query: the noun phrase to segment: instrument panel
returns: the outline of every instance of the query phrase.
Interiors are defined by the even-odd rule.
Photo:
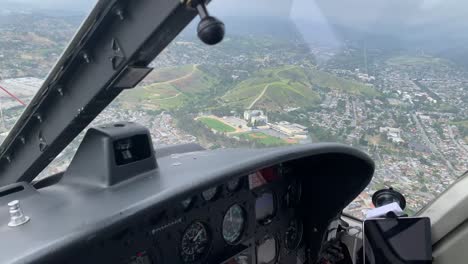
[[[123,252],[130,252],[129,256],[115,263],[149,264],[156,263],[217,263],[236,264],[305,263],[305,249],[303,239],[303,225],[300,212],[297,207],[301,198],[301,183],[284,165],[277,165],[253,172],[247,175],[235,177],[224,183],[210,187],[203,191],[182,198],[167,208],[144,218],[148,224],[143,228],[137,224],[126,229],[125,233],[111,239],[105,239],[100,247],[106,251],[110,248]]]
[[[233,149],[203,150],[190,145],[170,146],[128,163],[116,162],[115,156],[121,149],[116,149],[114,143],[126,138],[146,139],[142,143],[152,146],[148,129],[127,122],[124,127],[108,126],[88,130],[70,165],[65,172],[53,175],[36,183],[16,183],[1,188],[0,200],[5,204],[18,199],[30,221],[16,228],[0,228],[2,248],[8,248],[0,256],[0,263],[138,263],[142,264],[181,263],[197,264],[202,263],[267,263],[315,263],[329,222],[368,185],[374,170],[373,161],[363,152],[338,144],[318,144],[266,149]],[[8,223],[11,217],[9,210],[0,210],[0,222]]]

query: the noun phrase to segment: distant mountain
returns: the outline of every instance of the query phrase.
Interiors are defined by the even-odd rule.
[[[320,98],[312,89],[305,74],[300,68],[293,66],[287,66],[279,68],[264,70],[260,72],[256,72],[253,76],[241,82],[221,98],[228,105],[240,106],[244,108],[255,108],[275,110],[279,110],[286,107],[293,107],[309,105],[314,102],[318,102]]]
[[[338,52],[351,48],[357,50],[361,55],[366,48],[370,61],[372,57],[371,51],[378,51],[378,55],[388,57],[397,56],[401,54],[407,54],[416,56],[424,54],[447,59],[454,62],[458,65],[468,69],[468,35],[462,33],[467,30],[463,24],[453,24],[447,23],[443,24],[431,23],[408,25],[404,27],[387,25],[380,27],[376,26],[372,29],[368,28],[365,30],[350,26],[320,22],[314,22],[306,20],[296,20],[295,23],[297,30],[304,40],[312,46],[319,44],[331,48],[335,48]]]

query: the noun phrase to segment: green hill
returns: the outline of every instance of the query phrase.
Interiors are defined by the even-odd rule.
[[[246,108],[255,108],[280,109],[286,107],[300,107],[313,105],[320,101],[320,97],[313,87],[325,87],[331,89],[337,89],[354,95],[371,97],[378,96],[379,92],[373,87],[359,82],[338,77],[328,73],[310,68],[306,69],[296,66],[286,66],[279,68],[264,70],[253,75],[248,79],[243,81],[223,96],[224,102],[229,105],[237,105]]]
[[[320,71],[313,69],[309,69],[306,73],[310,81],[314,85],[327,88],[340,90],[346,93],[362,96],[374,97],[379,95],[379,93],[373,86],[369,86],[363,83],[338,77],[326,72]]]
[[[374,96],[379,94],[374,88],[355,81],[348,80],[320,71],[309,68],[305,69],[297,66],[287,66],[262,70],[254,73],[248,78],[237,84],[220,98],[216,98],[213,92],[222,84],[223,77],[207,72],[205,67],[194,65],[182,65],[184,66],[156,69],[147,76],[142,84],[136,88],[124,91],[119,98],[125,108],[140,108],[158,110],[167,110],[179,108],[190,102],[200,100],[208,102],[214,107],[217,103],[244,108],[260,108],[272,110],[278,110],[288,107],[304,107],[320,103],[320,97],[314,87],[326,87],[332,89],[339,89],[345,92],[365,96]],[[205,100],[212,98],[213,102]]]
[[[308,87],[297,83],[290,84],[278,82],[270,85],[262,98],[258,102],[259,104],[268,105],[274,105],[278,108],[281,108],[285,106],[305,106],[309,105],[314,104],[320,101],[320,97]]]
[[[290,66],[265,70],[256,73],[248,79],[243,81],[223,96],[224,102],[230,105],[237,105],[246,108],[266,108],[270,110],[276,110],[290,106],[305,106],[316,103],[320,100],[319,95],[313,91],[311,87],[307,83],[307,79],[302,69],[298,67]]]
[[[145,78],[144,84],[133,89],[124,91],[119,98],[125,107],[131,108],[140,107],[147,109],[172,109],[180,107],[195,96],[201,94],[205,94],[210,91],[211,87],[218,82],[215,78],[203,72],[195,65],[185,65],[183,66],[159,69],[155,70]]]

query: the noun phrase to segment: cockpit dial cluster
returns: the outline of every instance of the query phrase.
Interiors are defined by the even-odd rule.
[[[301,184],[298,178],[286,173],[281,164],[253,172],[249,174],[231,178],[226,182],[211,186],[199,192],[186,194],[166,208],[156,212],[151,212],[151,216],[143,217],[146,221],[147,225],[143,228],[139,226],[133,229],[150,239],[150,245],[136,242],[129,244],[131,255],[123,258],[122,263],[180,263],[187,264],[210,263],[237,263],[241,264],[260,263],[268,264],[273,263],[305,263],[304,227],[299,207],[301,199]],[[119,241],[136,240],[135,236],[130,239],[127,234],[119,237]]]

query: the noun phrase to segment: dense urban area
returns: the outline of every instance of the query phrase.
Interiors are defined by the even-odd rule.
[[[347,212],[361,218],[372,205],[370,197],[376,190],[390,186],[407,195],[408,213],[413,214],[431,201],[468,169],[468,70],[447,59],[426,53],[405,51],[391,52],[377,48],[369,48],[346,41],[338,48],[306,41],[291,23],[281,32],[254,35],[234,29],[221,44],[214,47],[205,46],[195,37],[193,28],[188,28],[149,65],[155,69],[137,87],[123,92],[91,125],[120,121],[134,121],[149,127],[156,150],[165,145],[196,142],[206,148],[241,147],[269,147],[322,142],[339,142],[359,148],[369,154],[377,162],[374,180],[358,198],[348,206]],[[14,98],[6,92],[0,93],[0,137],[4,139],[27,104],[32,98],[78,26],[83,17],[64,17],[24,14],[2,14],[0,26],[0,85],[18,98]],[[82,133],[41,173],[41,177],[65,170],[82,138]]]

